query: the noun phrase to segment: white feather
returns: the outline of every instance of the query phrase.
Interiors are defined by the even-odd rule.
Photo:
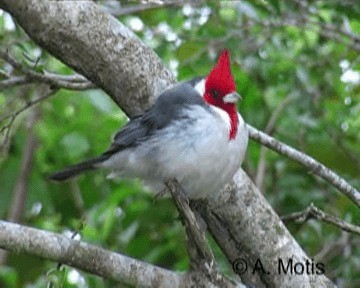
[[[200,95],[204,95],[205,91],[205,78],[201,80],[194,86],[195,91],[196,89]]]

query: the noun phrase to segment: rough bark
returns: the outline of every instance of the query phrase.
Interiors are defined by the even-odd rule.
[[[335,286],[325,276],[317,275],[317,269],[307,271],[301,275],[295,275],[294,268],[283,274],[282,268],[292,261],[294,267],[298,263],[296,271],[301,266],[316,264],[314,260],[310,260],[260,192],[248,177],[244,171],[239,170],[233,180],[223,192],[208,201],[199,201],[196,205],[208,226],[210,232],[229,260],[233,265],[234,270],[239,274],[245,283],[256,283],[256,287],[331,287]]]
[[[102,277],[108,279],[112,280],[124,285],[128,285],[134,287],[161,287],[165,288],[170,287],[178,288],[193,287],[201,287],[201,285],[207,285],[203,287],[216,287],[201,274],[196,272],[184,274],[174,272],[116,253],[58,234],[27,227],[12,223],[0,220],[0,248],[19,253],[26,253],[72,266]],[[235,287],[234,285],[224,287]]]
[[[116,19],[99,10],[94,3],[85,1],[64,1],[60,2],[39,0],[24,0],[20,1],[2,0],[0,6],[11,13],[28,34],[41,46],[106,91],[123,110],[131,116],[142,111],[154,100],[157,94],[174,81],[174,77],[166,70],[157,56]],[[237,259],[243,258],[252,266],[257,259],[261,260],[264,267],[271,274],[255,273],[256,277],[244,275],[243,280],[249,284],[260,286],[260,282],[267,287],[300,287],[296,284],[301,283],[301,287],[330,287],[334,285],[323,275],[287,275],[273,272],[278,257],[287,257],[306,262],[307,257],[268,203],[244,172],[240,168],[230,189],[226,189],[219,196],[200,204],[199,208],[207,222],[210,232],[231,262],[236,264]]]

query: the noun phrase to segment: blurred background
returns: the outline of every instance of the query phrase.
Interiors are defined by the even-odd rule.
[[[177,1],[142,2],[138,1],[96,1],[101,8],[114,15],[151,47],[180,81],[208,73],[222,47],[230,50],[237,88],[243,99],[238,108],[247,123],[308,154],[335,171],[356,187],[360,187],[360,2],[355,0],[284,1],[270,0],[250,1],[194,1],[187,4]],[[184,271],[189,268],[183,228],[177,218],[177,212],[170,199],[157,199],[144,191],[140,182],[125,180],[105,180],[106,173],[89,173],[71,182],[59,185],[46,181],[46,174],[103,152],[109,145],[111,137],[127,121],[126,117],[105,93],[99,90],[76,91],[63,89],[47,97],[43,97],[45,88],[39,84],[1,86],[1,82],[19,72],[0,58],[0,218],[18,221],[29,226],[73,236],[93,244],[137,258],[166,268]],[[300,165],[250,141],[244,168],[280,216],[304,210],[312,203],[328,213],[360,226],[360,209],[335,189]],[[324,264],[326,275],[340,287],[360,287],[360,237],[316,220],[310,220],[303,223],[288,222],[287,227],[309,256]],[[0,258],[0,287],[90,287],[113,287],[110,282],[68,267],[57,269],[57,263],[23,255],[9,254]],[[26,68],[70,76],[73,71],[40,48],[29,38],[7,13],[0,10],[0,48],[9,48],[10,54]],[[232,276],[231,266],[209,237],[221,270]],[[38,98],[47,98],[36,104]]]

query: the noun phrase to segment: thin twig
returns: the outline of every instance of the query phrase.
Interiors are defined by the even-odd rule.
[[[9,75],[8,79],[0,81],[0,91],[4,89],[18,85],[28,84],[33,83],[42,83],[50,85],[55,88],[63,88],[71,90],[84,90],[89,89],[96,88],[96,86],[84,77],[80,75],[59,75],[52,73],[47,72],[41,73],[35,71],[26,67],[10,55],[8,51],[0,50],[0,58],[2,58],[16,69],[25,74],[21,76],[13,76]]]
[[[56,77],[51,77],[38,73],[36,73],[30,76],[13,76],[0,82],[0,91],[11,87],[28,84],[37,83],[42,83],[50,85],[55,88],[62,88],[66,89],[79,91],[84,90],[96,88],[95,85],[88,81],[79,82],[73,81],[75,82],[61,80],[63,77],[63,75],[57,75],[59,76],[58,80]]]
[[[29,81],[26,77],[22,76],[10,76],[9,78],[4,80],[0,81],[0,91],[8,88],[20,85],[28,84],[29,82]]]
[[[4,138],[3,143],[0,148],[1,148],[0,151],[5,154],[8,149],[10,141],[9,142],[10,136],[10,131],[12,126],[14,122],[16,117],[15,116],[11,116],[8,118],[10,118],[9,122],[4,126],[0,129],[0,134],[6,133]]]
[[[360,193],[357,189],[352,186],[344,179],[328,168],[324,165],[320,163],[313,158],[285,144],[262,132],[248,124],[247,123],[247,127],[249,131],[249,137],[254,140],[267,147],[285,156],[298,162],[304,166],[308,168],[315,174],[319,176],[329,183],[337,188],[341,192],[354,202],[360,208]]]
[[[282,216],[281,219],[286,222],[293,221],[297,223],[303,223],[309,219],[315,219],[320,220],[338,227],[345,231],[352,233],[360,234],[360,227],[353,224],[347,222],[339,218],[332,215],[326,213],[312,203],[303,211],[292,213],[288,215]]]
[[[82,83],[88,81],[85,77],[79,74],[67,75],[58,74],[54,73],[45,70],[43,71],[44,75],[48,78],[51,78],[55,80],[66,81],[72,82],[75,83]]]
[[[343,232],[340,237],[337,238],[333,241],[327,243],[327,245],[324,245],[320,251],[315,255],[315,260],[316,258],[317,262],[328,263],[335,257],[340,255],[342,251],[347,250],[347,247],[352,246],[352,245],[349,240],[350,233]]]
[[[10,131],[13,124],[16,118],[24,111],[32,106],[33,106],[50,97],[56,93],[58,89],[51,89],[49,86],[45,85],[41,96],[33,100],[29,101],[19,109],[8,114],[4,115],[0,118],[0,122],[4,121],[5,120],[10,119],[8,123],[0,129],[0,134],[5,133],[5,137],[4,138],[3,143],[0,148],[4,154],[7,150],[8,146],[10,137]]]
[[[49,90],[41,96],[33,100],[29,101],[23,106],[19,109],[15,111],[0,117],[0,122],[1,122],[9,118],[15,119],[13,118],[15,118],[24,111],[30,107],[37,104],[42,101],[47,99],[58,91],[58,89],[53,89],[49,88]]]

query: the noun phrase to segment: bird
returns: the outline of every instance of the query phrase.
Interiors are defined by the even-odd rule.
[[[175,178],[181,186],[189,199],[199,199],[214,196],[230,181],[243,162],[248,143],[248,131],[245,123],[237,108],[237,102],[242,98],[236,91],[236,85],[231,71],[230,52],[226,49],[221,51],[218,61],[206,77],[197,77],[191,80],[179,83],[159,95],[153,105],[142,114],[131,118],[123,128],[115,134],[109,149],[99,156],[71,166],[49,176],[50,180],[61,181],[71,178],[90,170],[104,169],[110,171],[108,178],[137,178],[142,180],[145,186],[155,193],[166,190],[165,182]]]

